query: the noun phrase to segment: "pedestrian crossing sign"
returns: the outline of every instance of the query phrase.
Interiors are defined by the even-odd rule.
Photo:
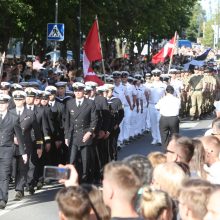
[[[64,39],[64,24],[60,23],[48,23],[47,26],[47,40],[59,41],[63,41]]]

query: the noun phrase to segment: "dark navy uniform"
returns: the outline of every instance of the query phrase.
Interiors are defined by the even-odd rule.
[[[21,159],[21,154],[17,145],[15,147],[15,155],[17,158],[15,182],[15,190],[23,193],[24,191],[24,187],[26,183],[33,188],[34,186],[34,173],[37,155],[36,150],[37,152],[37,148],[42,148],[43,142],[43,140],[41,130],[38,123],[37,122],[36,117],[33,111],[32,111],[25,108],[24,109],[20,116],[17,117],[19,117],[20,125],[22,129],[22,134],[24,138],[25,146],[25,153],[26,153],[28,157],[28,161],[25,165],[22,158]],[[33,142],[32,135],[32,128],[35,136],[36,142]],[[12,113],[17,114],[16,108],[15,108],[11,110]]]
[[[91,132],[93,134],[97,125],[97,120],[98,120],[97,116],[94,102],[88,99],[84,98],[83,102],[81,104],[79,108],[76,103],[76,99],[71,99],[66,103],[65,126],[65,139],[69,139],[70,153],[70,163],[77,164],[78,157],[81,157],[82,165],[82,169],[79,170],[80,174],[82,174],[82,179],[86,181],[88,177],[88,173],[89,169],[90,161],[89,149],[92,145],[93,140],[92,136],[85,142],[83,142],[83,137],[87,132]]]
[[[6,112],[0,113],[2,114],[0,118],[0,154],[0,209],[6,208],[5,207],[8,199],[8,195],[9,177],[11,169],[12,163],[13,154],[13,150],[14,134],[17,137],[20,148],[19,147],[21,155],[25,154],[24,149],[24,142],[22,134],[22,131],[19,122],[18,116],[8,111],[4,111]],[[1,94],[0,97],[0,103],[4,103],[9,101],[8,100],[11,98],[7,95]]]
[[[110,139],[109,149],[110,155],[111,160],[117,160],[117,142],[120,131],[120,127],[119,126],[123,119],[124,115],[124,110],[122,106],[122,103],[120,99],[113,96],[111,98],[107,99],[108,101],[110,111],[111,115],[111,122]]]

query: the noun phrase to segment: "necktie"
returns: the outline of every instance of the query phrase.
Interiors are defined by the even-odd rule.
[[[3,119],[3,115],[1,113],[0,115],[0,123],[1,123]]]
[[[81,105],[81,101],[78,101],[78,107],[82,106]]]

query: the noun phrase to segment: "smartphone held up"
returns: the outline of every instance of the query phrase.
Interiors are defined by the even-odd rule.
[[[68,168],[53,166],[44,166],[44,180],[57,180],[66,179],[66,180],[70,178],[70,169]]]

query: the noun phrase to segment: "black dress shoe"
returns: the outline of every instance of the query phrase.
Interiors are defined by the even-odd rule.
[[[32,195],[35,193],[34,187],[33,186],[29,186],[29,194]]]
[[[194,121],[195,119],[196,118],[192,117],[191,116],[190,121]]]
[[[43,187],[43,183],[42,182],[38,182],[37,185],[37,190],[39,190]]]
[[[18,192],[16,193],[14,201],[20,201],[24,196],[24,192],[20,191],[16,191]]]
[[[0,200],[0,209],[4,209],[6,206],[6,202],[2,200]]]

